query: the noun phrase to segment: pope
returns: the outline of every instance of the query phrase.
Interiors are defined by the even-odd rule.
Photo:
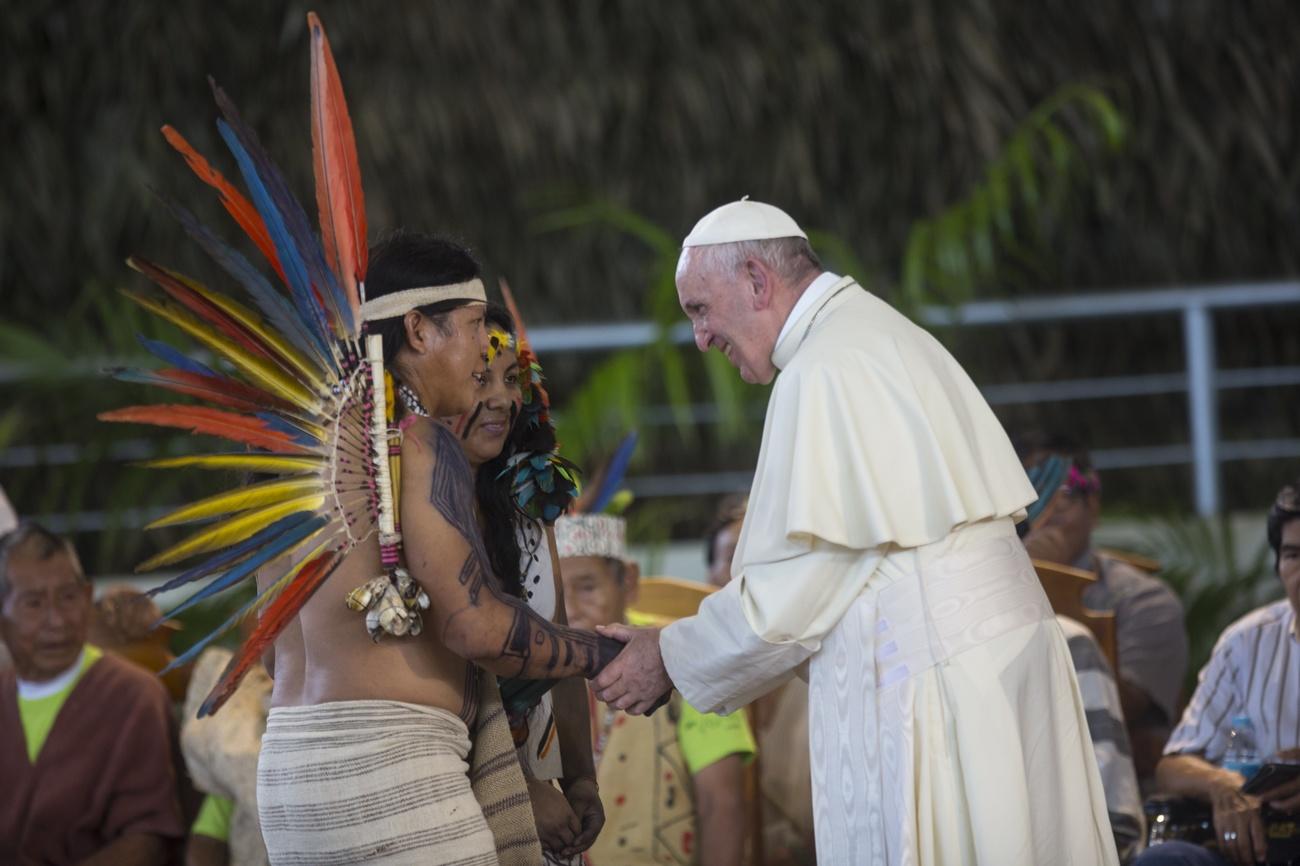
[[[1069,649],[1013,526],[1036,496],[1000,424],[966,373],[936,339],[848,277],[825,272],[800,226],[777,207],[742,199],[708,213],[685,238],[675,277],[679,299],[700,350],[718,349],[750,384],[773,382],[749,509],[733,561],[731,582],[704,602],[698,614],[660,630],[611,626],[601,630],[628,646],[594,681],[600,700],[635,713],[650,710],[674,686],[701,712],[730,713],[801,672],[808,679],[815,834],[819,863],[864,864],[1114,864],[1118,862]]]

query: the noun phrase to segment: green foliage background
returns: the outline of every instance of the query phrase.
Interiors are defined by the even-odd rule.
[[[926,302],[1287,277],[1297,273],[1300,67],[1293,49],[1300,8],[1283,0],[1235,4],[1159,0],[781,3],[774,0],[584,0],[360,3],[325,0],[313,5],[328,26],[356,123],[374,238],[400,225],[453,234],[471,243],[494,273],[508,276],[532,325],[650,318],[662,337],[644,351],[544,357],[569,453],[593,463],[631,426],[645,436],[637,474],[744,470],[752,466],[765,392],[742,387],[722,359],[672,345],[668,329],[679,321],[670,283],[678,239],[705,210],[745,194],[782,205],[801,221],[828,262],[909,311]],[[135,251],[210,280],[215,274],[153,204],[151,186],[192,205],[209,225],[228,229],[224,216],[156,133],[168,121],[225,168],[205,78],[211,72],[232,96],[309,202],[306,10],[304,2],[134,3],[11,0],[0,20],[0,141],[0,482],[27,515],[103,514],[103,525],[79,524],[78,542],[93,569],[121,571],[166,540],[120,530],[156,509],[231,480],[178,478],[128,466],[149,451],[193,448],[184,438],[94,423],[95,412],[150,396],[87,374],[139,354],[133,335],[167,336],[113,291],[134,281],[121,262]],[[940,334],[980,384],[1178,371],[1183,337],[1176,319],[1143,319]],[[1096,448],[1185,441],[1186,401],[1178,395],[1000,408],[1006,426],[1071,429]],[[1300,310],[1234,312],[1216,320],[1223,367],[1300,365]],[[1291,437],[1300,424],[1300,388],[1223,393],[1224,437]],[[1107,475],[1108,511],[1179,513],[1191,501],[1186,467],[1141,467]],[[638,534],[687,537],[708,519],[707,499],[642,499],[631,512]],[[1294,468],[1293,460],[1225,463],[1223,481],[1229,507],[1256,509]],[[700,406],[716,424],[693,424]],[[1198,549],[1171,536],[1169,549]]]

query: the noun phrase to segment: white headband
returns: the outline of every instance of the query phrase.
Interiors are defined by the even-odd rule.
[[[486,295],[483,283],[480,279],[476,278],[467,282],[448,285],[423,287],[403,290],[368,300],[360,306],[361,319],[366,322],[386,319],[403,315],[407,312],[418,307],[449,300],[465,300],[486,302]]]

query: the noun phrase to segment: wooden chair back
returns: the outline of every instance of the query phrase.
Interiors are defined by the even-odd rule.
[[[1114,614],[1087,608],[1083,603],[1082,594],[1089,585],[1097,580],[1096,573],[1062,564],[1034,558],[1033,564],[1055,613],[1072,618],[1086,626],[1096,638],[1113,671],[1117,671],[1117,634]]]
[[[642,578],[638,584],[638,598],[632,609],[638,614],[666,623],[694,615],[705,598],[717,590],[714,586],[697,581],[662,576]]]

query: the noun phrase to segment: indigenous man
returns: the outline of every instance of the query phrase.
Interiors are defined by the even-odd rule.
[[[385,367],[393,373],[406,415],[401,449],[400,512],[406,568],[432,600],[420,635],[372,641],[361,617],[343,605],[348,592],[377,575],[381,558],[374,538],[359,546],[314,595],[276,644],[270,666],[275,686],[258,768],[258,801],[263,834],[272,863],[497,864],[499,847],[467,778],[468,728],[480,697],[500,699],[485,692],[476,664],[492,673],[538,679],[595,675],[619,648],[615,641],[552,624],[501,591],[489,569],[475,518],[473,481],[455,434],[432,419],[470,411],[485,360],[484,293],[477,263],[466,250],[447,241],[401,233],[371,251],[362,316],[384,339]],[[540,856],[531,811],[524,797],[520,803],[528,838],[519,844]],[[505,758],[520,775],[508,732],[505,728]]]
[[[13,653],[14,669],[0,674],[0,863],[145,865],[168,863],[169,852],[183,835],[171,749],[171,708],[164,687],[147,671],[87,643],[93,593],[71,544],[33,523],[23,523],[0,543],[0,632]]]
[[[1033,557],[1072,565],[1095,573],[1098,579],[1083,592],[1082,601],[1089,609],[1113,612],[1116,620],[1119,691],[1138,776],[1144,782],[1150,779],[1177,717],[1179,697],[1188,663],[1188,641],[1182,604],[1168,584],[1126,562],[1095,550],[1092,537],[1101,510],[1101,483],[1087,450],[1068,436],[1032,433],[1015,437],[1014,446],[1033,477],[1060,475],[1029,509],[1032,519],[1021,525],[1026,548]]]
[[[754,740],[742,713],[726,717],[703,714],[676,702],[650,718],[631,716],[604,703],[592,703],[592,738],[596,751],[597,777],[607,811],[606,827],[588,853],[592,866],[648,866],[661,863],[741,866],[744,843],[744,764],[755,754]],[[627,559],[624,519],[604,514],[580,514],[561,517],[555,527],[568,619],[576,628],[638,620],[628,609],[637,599],[639,569]]]
[[[797,666],[810,661],[810,730],[817,857],[821,864],[1115,864],[1116,856],[1101,785],[1066,643],[1013,525],[1035,494],[1004,432],[968,376],[937,341],[849,278],[824,272],[798,224],[773,206],[742,200],[705,215],[685,240],[677,272],[678,295],[700,349],[719,348],[749,383],[767,383],[776,376],[748,511],[728,586],[706,599],[697,615],[660,630],[602,629],[630,642],[621,657],[595,680],[600,697],[620,708],[643,713],[674,684],[697,710],[730,713],[789,678]]]

